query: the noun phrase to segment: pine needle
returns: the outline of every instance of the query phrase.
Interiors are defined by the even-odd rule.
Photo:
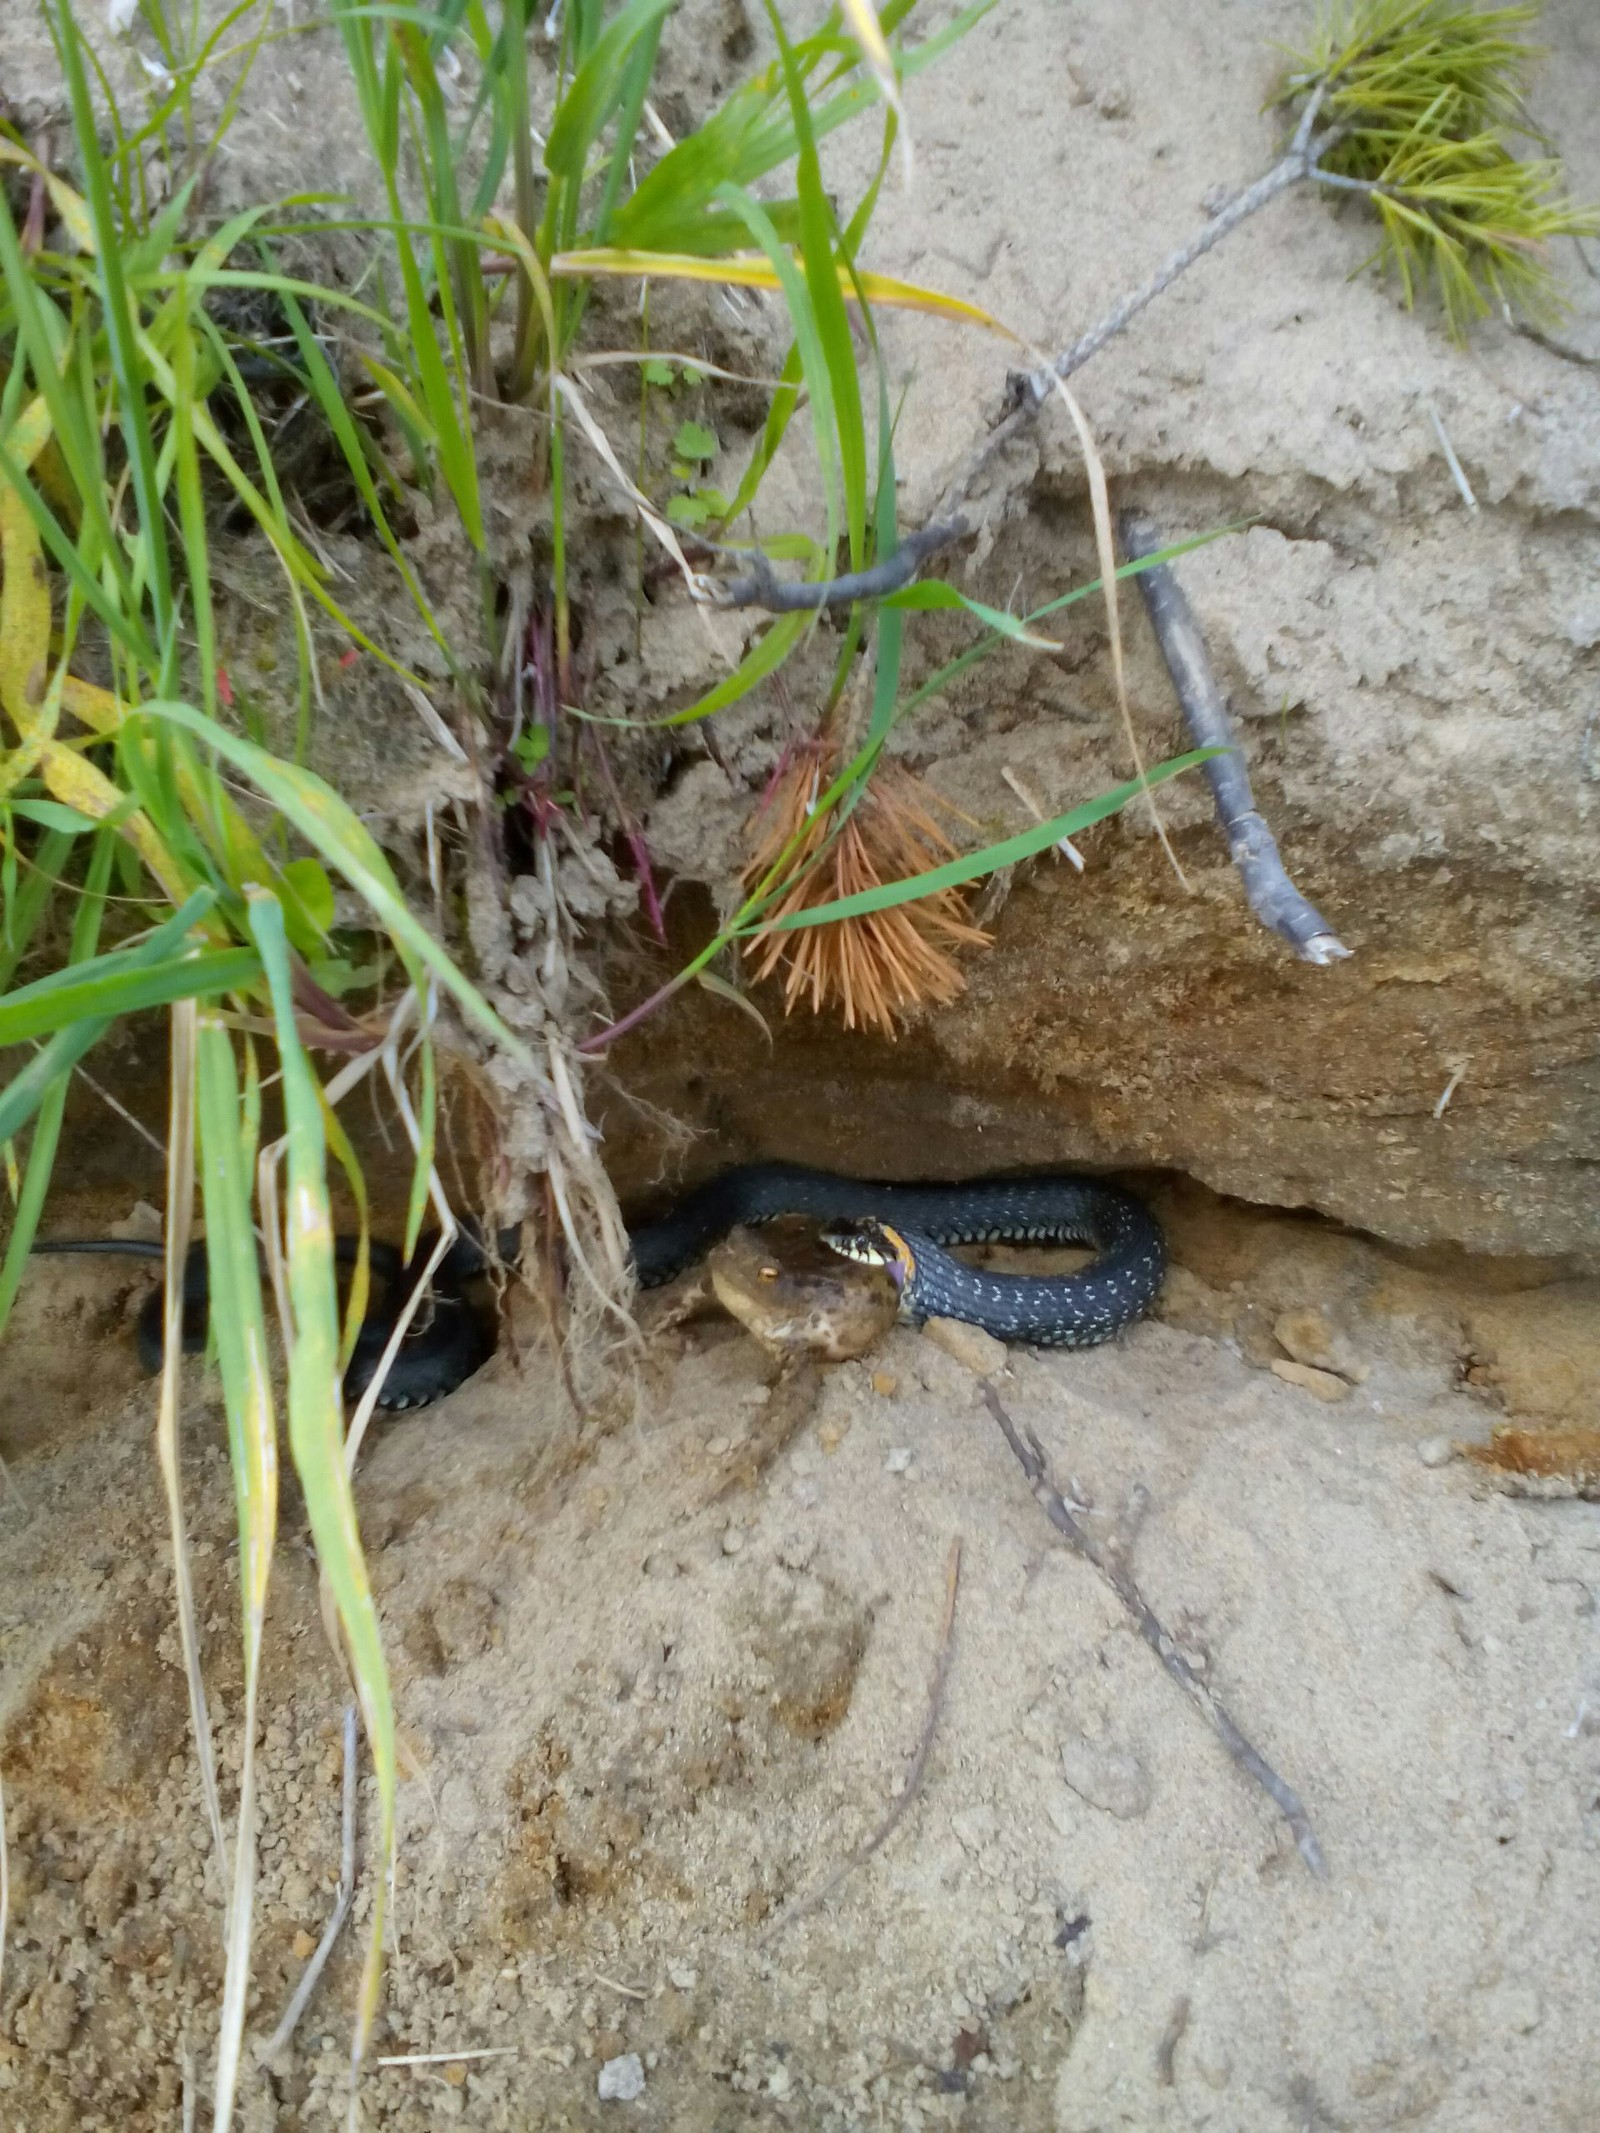
[[[1534,5],[1479,7],[1462,0],[1341,0],[1324,8],[1313,45],[1296,56],[1279,102],[1312,96],[1340,134],[1314,173],[1320,184],[1365,195],[1383,227],[1374,260],[1397,276],[1408,306],[1432,283],[1454,332],[1461,335],[1473,317],[1511,303],[1537,319],[1563,308],[1545,247],[1554,236],[1592,234],[1600,224],[1594,209],[1568,201],[1561,189],[1561,166],[1551,155],[1518,155],[1511,136],[1548,148],[1527,112],[1524,98],[1538,50],[1523,38],[1539,16]]]
[[[776,931],[776,922],[795,912],[911,878],[955,856],[956,851],[929,810],[927,790],[913,774],[896,765],[880,764],[865,790],[825,811],[815,809],[814,795],[838,773],[835,743],[823,739],[799,753],[786,769],[765,802],[760,841],[743,877],[749,886],[760,882],[797,837],[790,883],[769,910],[769,923],[744,944],[757,980],[782,973],[785,1013],[804,1003],[815,1016],[837,1009],[846,1028],[875,1028],[892,1040],[898,1035],[896,1019],[921,1004],[947,1006],[961,994],[966,982],[953,950],[988,945],[990,936],[969,921],[966,890],[946,887],[922,899],[799,930]]]

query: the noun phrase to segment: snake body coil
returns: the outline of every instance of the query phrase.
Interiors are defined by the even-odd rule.
[[[1162,1233],[1143,1203],[1115,1187],[1080,1176],[1043,1176],[935,1185],[870,1184],[785,1163],[735,1167],[687,1194],[661,1219],[632,1228],[629,1245],[640,1286],[659,1286],[690,1266],[737,1225],[754,1226],[793,1215],[827,1224],[823,1236],[842,1255],[888,1265],[901,1284],[901,1314],[915,1323],[934,1315],[961,1319],[1006,1340],[1083,1347],[1107,1340],[1147,1309],[1159,1290],[1166,1262]],[[494,1329],[465,1291],[487,1262],[478,1239],[465,1228],[433,1279],[427,1306],[399,1349],[378,1405],[397,1412],[426,1406],[457,1388],[495,1353]],[[396,1320],[421,1278],[437,1239],[424,1237],[409,1263],[389,1245],[371,1244],[369,1261],[380,1292],[360,1331],[344,1383],[347,1398],[357,1399],[370,1382]],[[965,1267],[942,1247],[989,1241],[1086,1243],[1101,1255],[1076,1274],[1048,1277],[1009,1276]],[[183,1345],[191,1353],[205,1345],[208,1305],[206,1247],[195,1244],[185,1264]],[[152,1374],[162,1366],[165,1293],[158,1287],[141,1308],[137,1330],[140,1359]],[[107,1253],[160,1259],[162,1246],[135,1240],[49,1240],[33,1247],[39,1253]],[[516,1258],[518,1233],[506,1230],[498,1239],[499,1256],[509,1264]],[[339,1238],[336,1255],[344,1265],[356,1258],[355,1239]]]
[[[1072,1175],[987,1179],[951,1184],[896,1185],[847,1179],[793,1165],[761,1164],[728,1171],[685,1197],[660,1221],[632,1232],[633,1257],[641,1285],[656,1286],[699,1257],[735,1224],[756,1225],[792,1214],[823,1221],[825,1240],[846,1256],[890,1265],[902,1282],[901,1314],[914,1322],[936,1316],[960,1319],[1007,1341],[1081,1347],[1105,1341],[1148,1309],[1159,1291],[1165,1270],[1165,1243],[1158,1223],[1140,1200],[1100,1180]],[[1077,1273],[1059,1276],[1015,1276],[970,1268],[951,1256],[944,1246],[991,1242],[1091,1244],[1101,1255]]]

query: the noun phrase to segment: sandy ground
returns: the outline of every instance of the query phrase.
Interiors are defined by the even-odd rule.
[[[1148,1490],[1130,1559],[1153,1607],[1311,1812],[1331,1873],[1318,1883],[1095,1574],[1056,1541],[958,1360],[906,1331],[796,1405],[743,1334],[712,1324],[656,1344],[634,1406],[575,1417],[543,1361],[506,1357],[440,1409],[375,1437],[358,1488],[410,1760],[382,2052],[495,2051],[503,2056],[368,2072],[371,2127],[994,2128],[1587,2133],[1600,2087],[1591,1962],[1600,1897],[1600,1506],[1508,1499],[1446,1449],[1501,1419],[1591,1420],[1600,1302],[1564,1265],[1411,1261],[1332,1229],[1185,1195],[1167,1202],[1180,1260],[1161,1318],[1093,1355],[1014,1358],[1001,1393],[1105,1532]],[[1534,932],[1484,920],[1529,996],[1548,934],[1587,952],[1559,897],[1592,861],[1592,783],[1579,767],[1591,699],[1567,683],[1586,645],[1596,480],[1593,298],[1569,325],[1572,360],[1490,329],[1468,357],[1361,278],[1362,232],[1302,201],[1211,262],[1082,386],[1113,461],[1190,498],[1196,524],[1268,509],[1249,571],[1318,570],[1303,631],[1267,640],[1197,565],[1197,600],[1267,717],[1315,672],[1304,748],[1279,739],[1273,801],[1349,838],[1375,934],[1416,910],[1426,864],[1522,855],[1540,897]],[[130,1356],[135,1273],[62,1263],[23,1293],[0,1382],[0,1726],[13,1885],[0,2011],[0,2130],[171,2129],[209,2080],[221,1919],[193,1768],[145,1386]],[[1145,0],[1136,50],[1119,0],[1002,7],[948,73],[914,85],[922,191],[886,197],[879,265],[958,287],[1057,345],[1271,155],[1266,41],[1300,26],[1275,0]],[[340,1686],[322,1640],[303,1525],[291,1497],[275,1584],[264,1747],[265,1847],[251,2033],[270,2032],[327,1914],[339,1858]],[[190,1419],[189,1496],[224,1791],[238,1762],[234,1523],[220,1412],[203,1386]],[[353,131],[303,46],[270,52],[219,196],[259,196],[262,143],[292,184],[320,138],[329,182],[357,182]],[[329,2126],[340,2111],[355,1962],[347,1940],[287,2057],[250,2078],[250,2133]],[[997,396],[1004,357],[892,327],[895,360],[918,370],[902,455],[926,488]],[[1338,1200],[1341,1154],[1393,1132],[1363,1094],[1346,1143],[1306,1154],[1328,1111],[1321,1028],[1306,1090],[1257,1087],[1215,1138],[1248,1171],[1271,1128],[1285,1148],[1266,1169]],[[1580,191],[1596,192],[1593,24],[1584,0],[1561,0],[1546,21],[1570,58],[1539,91]],[[947,1688],[922,1789],[890,1840],[807,1917],[781,1921],[883,1822],[924,1730],[952,1541],[964,1545]],[[1023,760],[1046,799],[1122,772],[1110,710],[1066,751],[1078,683],[1040,683],[1050,751]],[[1506,1161],[1575,1238],[1587,1125],[1570,1099],[1562,1138],[1528,1128]],[[1444,522],[1458,568],[1444,620],[1434,553],[1392,568],[1380,621],[1417,621],[1421,653],[1373,636],[1366,542]],[[1326,1312],[1336,1402],[1273,1374],[1307,1309]],[[21,9],[5,24],[6,94],[51,96],[49,48]],[[676,125],[737,71],[711,36],[675,61]],[[1468,525],[1423,416],[1433,398],[1492,510]],[[1038,520],[1055,529],[1076,476],[1059,441],[1040,449]],[[936,1088],[929,1166],[952,1169],[962,1111]],[[600,2069],[638,2053],[643,2096],[602,2102]],[[1517,1033],[1533,1010],[1509,977],[1481,1025]],[[1477,658],[1459,620],[1494,612],[1503,659]],[[1519,1102],[1553,1085],[1518,1055],[1504,1077]],[[954,712],[927,752],[972,753]],[[1448,1130],[1481,1138],[1468,1082]],[[1173,1139],[1158,1159],[1198,1170],[1206,1149]],[[1504,1166],[1480,1186],[1484,1210],[1510,1204]],[[1140,980],[1171,1029],[1196,1026]],[[1118,1122],[1106,1161],[1140,1146]]]
[[[1589,1967],[1600,1882],[1600,1506],[1509,1499],[1442,1450],[1451,1437],[1482,1437],[1508,1398],[1560,1412],[1600,1335],[1591,1293],[1525,1285],[1538,1269],[1428,1271],[1321,1225],[1232,1209],[1191,1192],[1166,1205],[1179,1256],[1163,1318],[1084,1356],[1013,1355],[999,1390],[1103,1534],[1148,1490],[1130,1561],[1149,1601],[1248,1734],[1306,1801],[1330,1870],[1314,1881],[1264,1796],[1235,1770],[1097,1575],[1055,1540],[958,1359],[903,1329],[774,1427],[770,1365],[726,1322],[687,1328],[655,1345],[636,1412],[574,1422],[541,1367],[502,1357],[447,1404],[376,1438],[358,1487],[410,1758],[384,2051],[494,2050],[505,2056],[367,2076],[368,2123],[399,2133],[439,2126],[1242,2128],[1583,2129],[1600,2082]],[[0,1405],[12,1486],[0,1519],[13,1923],[5,1986],[0,2125],[30,2132],[177,2124],[186,2051],[203,2081],[218,1953],[150,1446],[151,1402],[119,1329],[133,1275],[89,1265],[56,1269],[25,1292]],[[270,2032],[327,1910],[339,1852],[339,1694],[321,1639],[300,1519],[290,1505],[273,1610],[254,2034]],[[222,1764],[237,1765],[231,1506],[219,1416],[202,1395],[191,1434],[190,1497]],[[325,2126],[338,2105],[353,1967],[337,1960],[291,2052],[254,2080],[246,2126]],[[884,1818],[924,1728],[953,1540],[964,1547],[947,1688],[924,1785],[892,1838],[809,1915],[780,1923]],[[1330,1404],[1265,1368],[1311,1309],[1347,1392]],[[599,2100],[601,2067],[637,2052],[645,2084],[637,2103]]]

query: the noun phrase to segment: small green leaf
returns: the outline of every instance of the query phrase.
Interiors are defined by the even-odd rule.
[[[754,1022],[771,1046],[773,1042],[772,1030],[766,1019],[750,998],[735,986],[710,970],[702,970],[696,973],[696,984],[736,1008]]]
[[[1059,642],[1031,631],[1024,620],[967,597],[945,581],[930,579],[915,582],[885,597],[883,604],[887,608],[909,611],[934,611],[965,610],[997,634],[1014,642],[1049,651],[1060,651]]]
[[[679,427],[673,440],[673,449],[683,459],[693,461],[709,461],[715,458],[719,448],[714,435],[701,424],[686,419]]]
[[[643,366],[643,379],[647,384],[665,388],[669,388],[676,382],[676,373],[671,365],[658,359],[653,359]]]
[[[353,991],[370,988],[379,980],[380,966],[376,961],[358,965],[341,955],[309,959],[307,966],[309,976],[320,989],[336,1000]]]
[[[310,926],[319,934],[328,931],[333,924],[335,907],[333,886],[325,870],[315,858],[305,857],[288,862],[282,869],[282,881],[300,905]]]
[[[550,746],[549,728],[543,725],[527,727],[513,745],[512,754],[525,771],[531,773],[548,758]]]
[[[667,517],[674,523],[690,527],[698,527],[707,523],[716,515],[700,493],[674,495],[667,503]]]

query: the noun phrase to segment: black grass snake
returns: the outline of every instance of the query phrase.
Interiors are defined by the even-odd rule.
[[[824,1239],[844,1256],[887,1265],[901,1288],[901,1316],[915,1324],[934,1316],[965,1320],[1005,1341],[1082,1348],[1108,1340],[1149,1308],[1160,1288],[1166,1263],[1163,1232],[1141,1200],[1103,1181],[1069,1174],[916,1185],[861,1182],[790,1164],[764,1163],[733,1168],[681,1197],[661,1218],[636,1225],[629,1231],[635,1271],[641,1287],[659,1286],[689,1267],[731,1230],[798,1215],[822,1223]],[[396,1357],[377,1404],[392,1412],[424,1407],[454,1390],[494,1354],[494,1325],[469,1292],[487,1262],[476,1236],[464,1229],[434,1277],[429,1299]],[[420,1279],[437,1239],[424,1236],[410,1260],[381,1243],[369,1248],[378,1294],[363,1324],[345,1379],[346,1397],[356,1400],[370,1382],[398,1315]],[[1086,1244],[1098,1253],[1081,1271],[1057,1276],[1020,1276],[966,1266],[944,1247],[992,1241]],[[197,1243],[185,1261],[184,1348],[204,1347],[208,1302],[205,1248]],[[160,1259],[162,1246],[138,1240],[48,1240],[33,1247],[39,1253],[107,1253]],[[137,1330],[140,1359],[151,1372],[161,1367],[164,1295],[158,1287],[141,1308]],[[501,1258],[514,1260],[518,1235],[513,1229],[498,1238]],[[336,1248],[342,1264],[354,1261],[356,1241],[340,1237]]]

